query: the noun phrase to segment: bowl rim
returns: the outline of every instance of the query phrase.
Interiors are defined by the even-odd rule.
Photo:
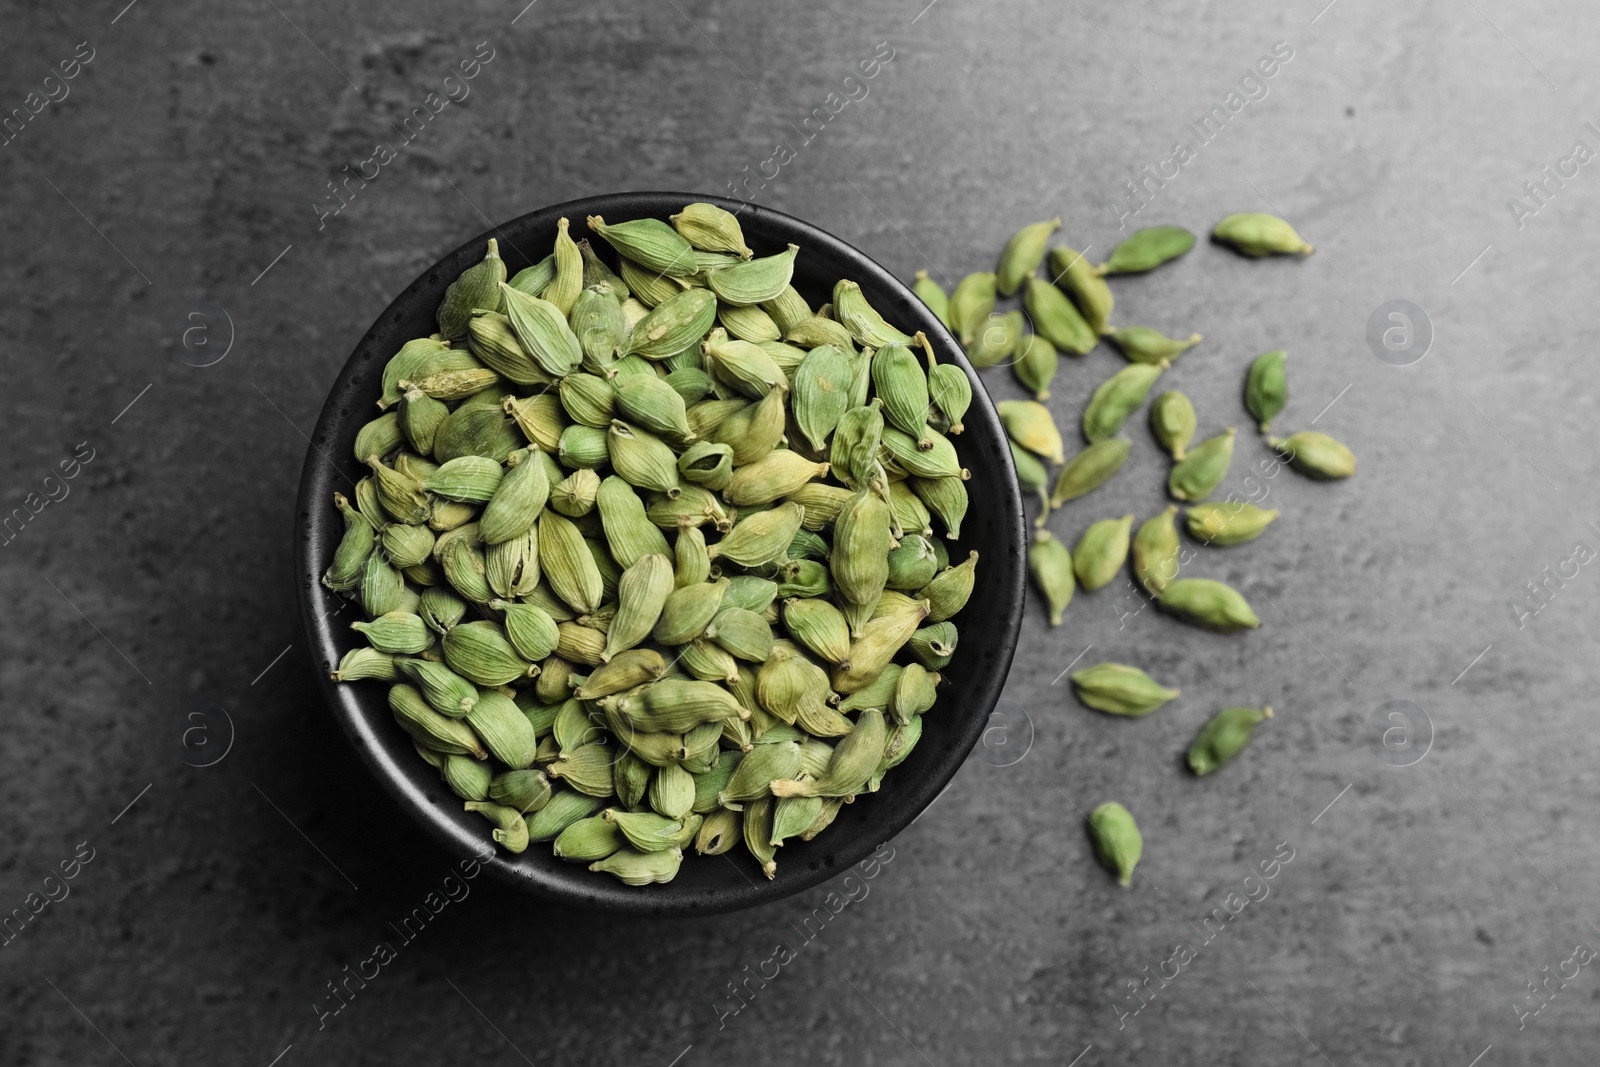
[[[848,870],[912,823],[943,792],[981,736],[1000,695],[1016,649],[1025,594],[1026,519],[1005,432],[974,371],[954,337],[908,286],[860,249],[809,222],[765,206],[701,193],[642,191],[598,194],[536,209],[476,234],[427,268],[388,305],[362,337],[334,379],[310,439],[297,496],[295,562],[301,621],[314,654],[308,657],[323,697],[350,743],[393,800],[440,846],[463,857],[475,857],[493,878],[556,904],[643,914],[709,915],[771,903],[812,887]],[[488,239],[497,238],[509,263],[526,258],[512,240],[514,234],[553,229],[559,217],[660,218],[692,201],[714,204],[763,229],[771,227],[806,250],[823,249],[826,259],[849,264],[849,273],[882,309],[884,292],[891,296],[902,324],[925,331],[945,361],[959,365],[973,386],[974,402],[964,418],[968,440],[991,437],[1003,469],[984,472],[999,481],[1005,513],[997,517],[996,530],[1010,530],[1010,544],[985,547],[985,581],[1003,580],[1005,587],[990,589],[1005,608],[999,631],[983,634],[986,656],[965,713],[921,777],[900,784],[893,803],[873,812],[881,833],[861,835],[853,843],[837,842],[821,862],[781,864],[774,881],[752,880],[747,873],[720,889],[673,893],[675,883],[634,887],[592,874],[578,864],[550,868],[493,847],[493,858],[484,859],[487,823],[458,809],[444,809],[423,788],[420,760],[405,766],[393,759],[378,731],[395,732],[385,703],[379,715],[362,694],[367,688],[332,682],[325,668],[341,655],[333,618],[351,602],[321,586],[320,577],[339,532],[336,511],[324,506],[339,476],[352,484],[347,468],[324,450],[350,420],[361,418],[371,403],[372,383],[396,348],[387,339],[430,291],[429,317],[445,284],[478,259]],[[340,602],[339,611],[323,610],[330,598]]]

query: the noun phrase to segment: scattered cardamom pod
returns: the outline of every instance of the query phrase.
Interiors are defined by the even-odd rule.
[[[1188,766],[1195,775],[1204,776],[1214,772],[1233,759],[1248,746],[1258,725],[1265,720],[1273,717],[1273,708],[1232,707],[1220,711],[1205,724],[1189,748],[1187,755]]]

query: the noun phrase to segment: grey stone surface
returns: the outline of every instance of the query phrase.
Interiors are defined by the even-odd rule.
[[[0,113],[61,94],[45,77],[87,39],[94,58],[66,85],[70,94],[47,104],[0,149],[0,332],[4,335],[6,511],[64,484],[45,481],[83,443],[94,457],[1,550],[0,911],[22,906],[82,841],[94,850],[68,887],[0,951],[0,1063],[1468,1063],[1571,1061],[1595,1039],[1600,976],[1574,963],[1536,1016],[1529,981],[1600,941],[1594,763],[1596,234],[1600,201],[1588,166],[1528,197],[1522,185],[1572,155],[1575,141],[1596,149],[1592,5],[1346,1],[6,6]],[[1285,517],[1259,543],[1205,552],[1189,568],[1241,586],[1266,626],[1232,639],[1189,631],[1111,590],[1080,596],[1059,630],[1035,608],[1001,710],[1009,717],[847,908],[720,1029],[713,1002],[827,897],[822,888],[754,913],[671,923],[557,912],[476,881],[321,1029],[312,1004],[439,884],[451,862],[416,839],[320,707],[299,630],[290,578],[292,502],[310,428],[329,379],[388,298],[443,252],[500,218],[607,189],[678,188],[722,193],[788,142],[796,155],[755,196],[822,224],[908,277],[987,268],[1016,225],[1060,212],[1069,241],[1101,256],[1118,238],[1120,187],[1188,141],[1195,154],[1129,223],[1176,222],[1201,232],[1225,212],[1272,209],[1287,215],[1320,247],[1307,261],[1255,263],[1202,244],[1184,262],[1117,285],[1119,319],[1207,335],[1170,373],[1195,400],[1205,432],[1244,423],[1237,393],[1247,361],[1269,346],[1290,349],[1293,397],[1281,423],[1332,431],[1362,457],[1354,480],[1311,484],[1289,471],[1246,485],[1265,447],[1243,432],[1230,486],[1281,507]],[[323,229],[325,183],[376,145],[483,41],[495,50],[463,101],[449,106]],[[1055,678],[1077,656],[1139,662],[1185,695],[1146,721],[1113,721],[1076,706]],[[1198,783],[1179,770],[1180,752],[1212,709],[1270,701],[1279,715],[1240,764]],[[1138,814],[1146,836],[1145,876],[1122,892],[1092,864],[1078,810],[1116,797]],[[1135,471],[1054,517],[1074,539],[1091,519],[1153,512],[1165,467],[1136,425]],[[1419,304],[1436,334],[1420,362],[1398,369],[1376,359],[1365,340],[1369,315],[1395,298]],[[1390,700],[1424,708],[1434,732],[1420,762],[1381,761],[1366,737],[1369,717]],[[221,706],[235,728],[231,751],[211,767],[186,766],[173,738],[190,709]],[[1207,144],[1184,126],[1225,97],[1277,41],[1294,49]],[[857,65],[888,41],[894,57],[808,144],[796,130]],[[1064,423],[1119,360],[1105,349],[1065,366],[1050,404]],[[1283,842],[1294,858],[1206,942],[1198,926]],[[1126,988],[1187,942],[1196,950],[1138,1016]],[[1545,580],[1547,605],[1518,621],[1524,583]],[[996,397],[1021,395],[1003,369],[987,372]]]

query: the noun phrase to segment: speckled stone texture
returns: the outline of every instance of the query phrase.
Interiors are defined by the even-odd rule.
[[[1592,5],[1295,0],[1214,4],[946,0],[797,6],[728,3],[208,4],[115,1],[86,7],[8,5],[0,20],[0,115],[13,115],[0,156],[3,509],[38,508],[0,547],[5,743],[0,748],[0,910],[41,908],[0,950],[0,1062],[11,1064],[615,1063],[646,1064],[1275,1063],[1505,1065],[1572,1061],[1595,1041],[1600,868],[1592,667],[1600,591],[1595,382],[1597,188]],[[1203,243],[1174,267],[1117,282],[1118,321],[1206,335],[1164,380],[1194,397],[1204,434],[1241,427],[1230,488],[1284,512],[1255,545],[1199,551],[1184,572],[1232,581],[1258,606],[1262,630],[1228,638],[1185,629],[1118,586],[1079,596],[1059,630],[1033,608],[995,728],[946,792],[873,872],[752,913],[670,923],[555,911],[474,879],[333,1015],[329,988],[443,884],[455,858],[430,850],[366,774],[317,700],[290,579],[294,490],[326,385],[379,310],[427,264],[491,222],[601,189],[734,188],[844,235],[904,277],[984,270],[1017,225],[1060,212],[1066,241],[1099,259],[1132,226],[1173,221],[1201,232],[1230,211],[1278,211],[1320,248],[1306,261],[1251,263]],[[1356,479],[1331,486],[1253,468],[1267,457],[1238,400],[1250,358],[1286,346],[1293,395],[1279,425],[1333,432],[1361,456]],[[1146,721],[1117,720],[1077,707],[1059,676],[1078,657],[1137,662],[1184,695]],[[1130,469],[1050,522],[1070,544],[1093,519],[1158,509],[1165,464],[1136,418]],[[1205,782],[1180,770],[1183,747],[1216,707],[1265,703],[1278,711],[1246,758]],[[1079,811],[1114,797],[1141,819],[1146,859],[1127,892],[1093,866]],[[1433,344],[1379,360],[1366,340],[1373,311],[1395,299],[1424,308]],[[327,182],[361,167],[431,93],[437,110],[336,214]],[[1065,364],[1050,403],[1064,427],[1120,357],[1105,348]],[[997,398],[1022,395],[1003,367],[985,375]],[[1273,77],[1245,78],[1282,41]],[[1190,128],[1217,107],[1208,141]],[[749,980],[737,1015],[727,984]],[[477,56],[471,81],[445,78]]]

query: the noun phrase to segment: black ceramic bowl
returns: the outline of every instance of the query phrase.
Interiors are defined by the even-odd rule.
[[[940,359],[972,372],[953,337],[909,289],[858,249],[807,223],[764,207],[684,193],[619,193],[569,202],[525,215],[466,242],[419,277],[388,307],[362,339],[334,383],[319,419],[303,472],[297,512],[298,583],[304,620],[325,699],[357,750],[394,797],[428,834],[459,858],[483,850],[491,828],[480,815],[463,812],[461,802],[417,756],[409,738],[392,720],[383,682],[332,683],[327,675],[357,639],[348,626],[359,610],[319,584],[343,529],[330,498],[336,490],[349,494],[362,469],[352,457],[355,432],[373,416],[382,367],[406,340],[435,332],[434,313],[449,282],[482,257],[487,238],[496,237],[510,274],[548,253],[560,218],[569,218],[575,239],[588,235],[584,220],[596,213],[613,222],[648,216],[664,219],[690,201],[707,201],[739,213],[746,240],[761,256],[800,245],[793,284],[816,307],[828,301],[836,279],[853,278],[888,321],[908,332],[926,331]],[[1024,513],[1006,438],[985,393],[973,377],[975,400],[955,441],[962,463],[971,470],[969,511],[951,557],[960,561],[971,548],[981,552],[976,591],[957,620],[962,636],[919,744],[905,763],[885,777],[881,790],[845,806],[832,826],[812,841],[787,843],[779,852],[776,877],[768,881],[741,848],[719,858],[689,854],[671,883],[634,888],[553,856],[547,844],[534,844],[518,857],[501,852],[487,866],[496,876],[537,896],[571,905],[641,913],[708,914],[774,901],[824,881],[857,862],[913,821],[941,792],[983,732],[1013,658],[1023,605],[1026,534]],[[592,242],[604,256],[610,249],[597,237]]]

